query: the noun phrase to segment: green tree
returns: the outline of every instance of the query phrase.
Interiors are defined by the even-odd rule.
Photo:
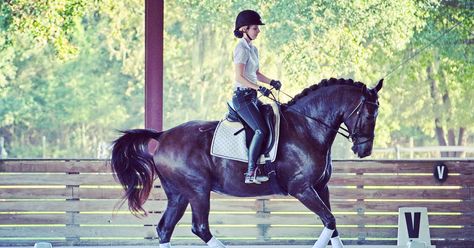
[[[99,146],[104,142],[109,142],[117,135],[113,130],[142,126],[143,114],[143,16],[142,2],[118,3],[111,1],[7,1],[2,4],[1,32],[6,34],[0,50],[3,60],[0,72],[2,95],[0,113],[0,135],[6,137],[10,155],[14,157],[95,157]]]
[[[474,107],[472,102],[474,75],[474,56],[472,44],[472,31],[474,22],[472,16],[472,8],[467,1],[442,1],[434,8],[424,10],[427,24],[416,32],[409,45],[399,57],[409,58],[418,55],[403,65],[402,69],[392,77],[392,81],[399,82],[396,87],[389,88],[389,93],[392,97],[389,102],[396,110],[391,113],[390,117],[396,125],[393,131],[399,130],[405,137],[409,135],[419,138],[418,144],[437,144],[441,146],[447,146],[466,145],[467,138],[472,131],[474,120],[474,116],[465,111]],[[442,156],[461,156],[461,153],[442,153]],[[392,137],[393,142],[401,141],[400,138]]]

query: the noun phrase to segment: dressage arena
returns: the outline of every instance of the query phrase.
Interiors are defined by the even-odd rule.
[[[0,160],[0,246],[32,246],[38,242],[50,242],[54,246],[117,246],[121,245],[157,247],[159,243],[154,229],[166,205],[166,197],[157,180],[151,197],[144,207],[149,211],[149,216],[141,219],[135,218],[123,207],[113,211],[122,194],[120,186],[113,178],[106,160]],[[443,161],[449,170],[449,175],[445,183],[439,183],[433,176],[434,164],[438,161],[381,161],[359,160],[355,161],[334,161],[334,172],[330,184],[332,210],[336,217],[340,235],[346,247],[361,246],[383,247],[397,244],[397,224],[399,207],[427,207],[431,241],[437,247],[471,247],[474,242],[474,161]],[[311,247],[323,228],[321,221],[294,198],[280,196],[252,198],[238,198],[212,194],[210,221],[212,233],[230,247],[252,247],[260,245],[268,247],[279,245],[283,247]],[[172,239],[173,247],[204,245],[191,231],[191,217],[189,208],[176,228]]]

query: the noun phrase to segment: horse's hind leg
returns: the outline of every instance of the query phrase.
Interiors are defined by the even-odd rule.
[[[210,207],[210,192],[206,193],[202,192],[197,194],[197,195],[190,199],[190,202],[192,210],[192,232],[202,239],[209,247],[216,248],[226,248],[220,241],[213,237],[210,231],[209,226],[209,220],[208,222]]]
[[[309,209],[318,215],[322,220],[325,227],[323,231],[317,241],[312,248],[322,248],[326,247],[333,233],[336,228],[336,222],[334,216],[329,209],[325,204],[313,187],[308,187],[303,191],[292,195],[295,197]]]
[[[171,247],[169,243],[173,232],[175,227],[178,222],[182,217],[186,209],[188,204],[188,200],[181,195],[175,194],[168,194],[168,198],[167,207],[156,229],[160,240],[160,248],[166,248]]]
[[[327,207],[331,210],[329,190],[326,184],[325,186],[321,188],[323,189],[317,188],[317,191],[323,201]],[[337,229],[338,228],[336,228],[333,233],[331,239],[331,244],[333,248],[342,248],[343,246],[342,240],[341,242]]]

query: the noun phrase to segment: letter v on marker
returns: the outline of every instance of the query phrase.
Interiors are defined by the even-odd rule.
[[[440,180],[443,178],[443,175],[445,167],[440,165],[438,167],[437,165],[438,177]]]
[[[419,238],[420,225],[421,213],[419,212],[415,212],[413,221],[412,222],[412,217],[410,212],[405,212],[405,218],[408,232],[409,238]]]

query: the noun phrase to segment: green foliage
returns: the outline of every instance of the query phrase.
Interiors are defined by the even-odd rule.
[[[386,101],[394,110],[386,117],[393,121],[392,135],[391,139],[392,144],[398,142],[407,135],[393,135],[399,133],[404,133],[412,127],[418,127],[417,132],[409,134],[413,137],[433,137],[418,141],[419,145],[436,143],[436,137],[441,135],[435,133],[435,119],[439,120],[438,127],[447,132],[451,130],[457,134],[459,128],[470,130],[474,129],[474,116],[465,111],[474,107],[471,97],[474,93],[473,87],[474,57],[472,41],[472,35],[469,30],[473,31],[474,25],[472,13],[467,1],[455,1],[451,2],[444,2],[432,8],[424,9],[425,23],[412,37],[407,48],[398,53],[399,60],[405,60],[413,56],[418,55],[408,62],[396,73],[391,76],[390,81],[397,82],[397,87],[388,87],[384,95],[391,97]],[[449,145],[460,144],[457,140]],[[456,137],[462,144],[462,137]]]
[[[84,1],[10,1],[1,6],[6,15],[10,11],[11,21],[2,21],[2,32],[7,33],[9,42],[4,41],[1,52],[3,59],[1,63],[0,82],[2,97],[0,101],[0,135],[6,136],[6,145],[11,157],[96,157],[98,148],[109,142],[116,136],[115,130],[142,126],[143,111],[143,28],[141,24],[144,13],[138,9],[142,7],[138,1],[129,4],[101,1],[96,4]],[[124,26],[119,24],[125,20],[132,20]]]
[[[265,26],[255,44],[259,49],[261,70],[266,76],[282,80],[284,92],[293,95],[324,78],[335,77],[352,78],[372,86],[391,71],[397,69],[387,77],[380,98],[381,106],[376,133],[376,147],[406,144],[411,136],[417,145],[436,144],[435,121],[436,117],[446,131],[464,128],[468,137],[473,131],[474,115],[465,112],[474,107],[474,68],[472,7],[468,1],[412,0],[390,1],[378,0],[356,1],[330,0],[251,0],[247,1],[189,0],[165,1],[165,44],[164,59],[165,129],[193,119],[214,120],[222,118],[226,111],[225,101],[230,100],[234,78],[232,53],[237,41],[233,36],[235,16],[243,9],[253,9],[261,13]],[[6,0],[0,4],[0,135],[5,137],[7,149],[11,157],[97,157],[97,148],[110,141],[116,136],[115,129],[136,128],[143,126],[144,36],[144,6],[142,0],[123,1],[101,0],[60,0],[46,1]],[[347,157],[348,142],[337,139],[334,150],[336,157]],[[437,90],[435,95],[431,89],[434,84]],[[447,94],[450,101],[442,101]]]

